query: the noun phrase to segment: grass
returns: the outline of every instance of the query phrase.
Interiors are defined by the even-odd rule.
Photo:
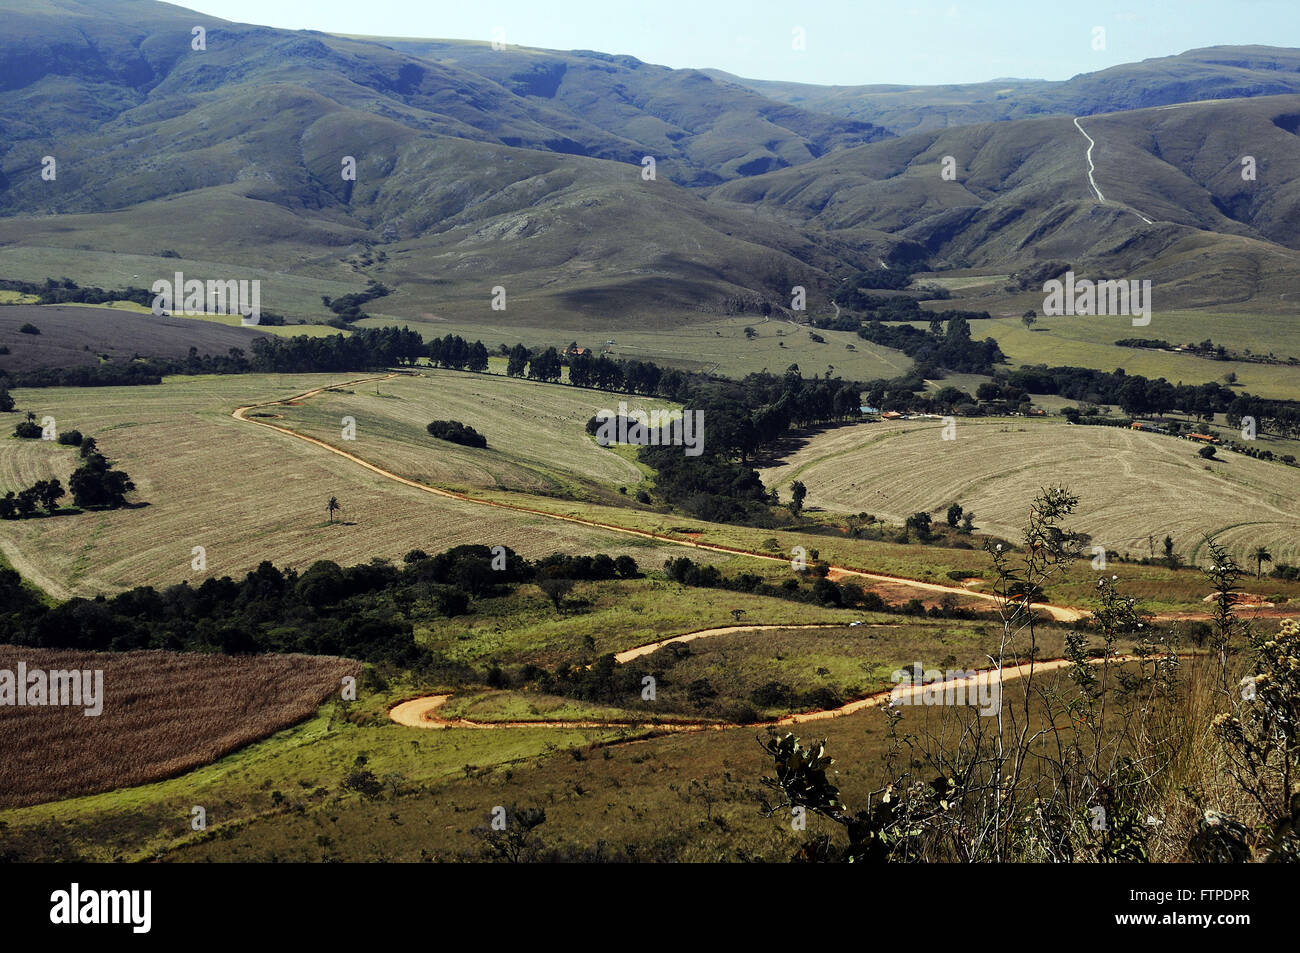
[[[1205,534],[1217,535],[1242,560],[1255,545],[1266,544],[1278,562],[1300,563],[1300,518],[1292,505],[1300,493],[1300,469],[1227,452],[1207,463],[1197,455],[1197,444],[1175,438],[1108,427],[1075,427],[1058,420],[976,418],[958,420],[955,441],[942,441],[940,420],[909,420],[841,428],[814,436],[781,463],[762,471],[765,483],[787,495],[789,482],[801,479],[808,488],[808,504],[846,513],[868,512],[897,524],[916,511],[940,512],[955,501],[975,513],[979,530],[1014,540],[1020,538],[1027,503],[1042,486],[1056,483],[1071,487],[1081,500],[1072,524],[1110,552],[1149,556],[1148,537],[1154,537],[1157,555],[1165,534],[1172,536],[1176,553],[1193,560],[1200,554]]]
[[[480,338],[490,350],[520,342],[532,347],[554,346],[561,348],[574,341],[598,353],[607,349],[612,357],[634,360],[649,360],[662,365],[738,377],[765,370],[780,375],[790,364],[797,364],[805,376],[822,375],[832,368],[832,375],[853,381],[902,376],[913,364],[903,353],[867,342],[851,332],[818,330],[756,315],[709,316],[669,329],[655,328],[636,322],[615,331],[605,324],[596,329],[587,321],[546,325],[487,320],[469,321],[463,309],[436,322],[377,316],[359,325],[405,324],[420,332],[426,339],[454,332],[472,341]],[[810,306],[816,314],[830,316],[830,308]],[[810,340],[810,329],[825,339],[825,344]],[[756,332],[752,339],[743,332],[747,326]]]
[[[512,803],[545,808],[547,821],[537,832],[545,846],[588,857],[597,850],[604,859],[679,860],[684,861],[787,860],[806,836],[834,831],[833,826],[810,816],[806,831],[794,831],[787,817],[763,817],[758,808],[759,778],[773,775],[771,762],[755,744],[756,729],[738,729],[667,735],[619,743],[610,735],[564,752],[528,756],[492,766],[479,761],[474,769],[448,774],[433,783],[407,788],[404,796],[309,807],[302,812],[282,808],[219,836],[186,841],[166,857],[178,861],[450,860],[481,856],[472,829],[484,825],[494,806]],[[853,810],[866,805],[868,793],[880,786],[884,772],[879,761],[889,742],[880,710],[872,709],[796,729],[805,739],[826,738],[829,752],[837,759],[835,781]],[[934,723],[936,708],[903,708],[903,730],[919,731]],[[537,734],[540,730],[477,731],[478,738]],[[421,732],[467,744],[468,732]],[[1019,683],[1010,683],[1006,695],[1014,704]]]
[[[1234,360],[1216,361],[1190,354],[1115,346],[1114,341],[1127,338],[1163,339],[1176,346],[1210,340],[1233,351],[1275,356],[1284,361],[1291,357],[1300,358],[1300,331],[1286,302],[1257,303],[1258,310],[1244,311],[1226,307],[1190,309],[1153,310],[1150,325],[1134,328],[1128,316],[1047,316],[1042,314],[1043,293],[1035,291],[1012,296],[999,292],[988,298],[977,297],[930,303],[929,307],[988,310],[994,318],[972,323],[972,335],[977,338],[994,337],[1014,368],[1026,364],[1090,367],[1109,372],[1120,366],[1128,373],[1190,384],[1223,380],[1230,372],[1237,375],[1237,388],[1267,398],[1300,400],[1300,374],[1294,366]],[[1030,308],[1039,314],[1031,330],[1025,328],[1019,317]]]
[[[24,576],[59,598],[117,591],[139,585],[164,585],[250,571],[263,560],[304,569],[319,558],[352,564],[378,557],[399,558],[415,547],[433,552],[463,543],[504,543],[525,556],[537,557],[556,551],[626,553],[653,564],[655,544],[555,520],[437,497],[380,477],[347,460],[265,428],[232,420],[229,413],[240,405],[292,395],[314,387],[347,381],[348,374],[168,378],[161,386],[15,390],[19,408],[55,417],[62,432],[74,428],[97,439],[100,449],[136,482],[138,508],[0,523],[0,549]],[[51,476],[66,481],[76,463],[76,451],[42,442],[0,438],[0,487],[13,490]],[[337,496],[343,507],[340,521],[324,526],[329,496]],[[193,546],[206,547],[207,569],[202,574],[190,569]]]
[[[506,488],[535,493],[583,492],[609,499],[618,485],[633,490],[641,481],[642,471],[620,455],[598,446],[585,430],[586,421],[602,409],[616,410],[620,401],[645,410],[674,407],[668,402],[576,388],[544,387],[528,381],[456,371],[427,369],[418,375],[324,393],[298,406],[270,408],[284,417],[275,422],[342,447],[340,422],[345,415],[356,419],[356,439],[345,448],[379,465],[431,484]],[[425,426],[434,419],[453,419],[470,425],[489,439],[487,449],[467,448],[432,438]]]
[[[658,576],[628,581],[578,583],[567,599],[565,611],[558,614],[538,588],[528,585],[509,598],[485,600],[476,604],[474,615],[427,621],[416,630],[418,640],[460,662],[532,663],[551,666],[576,659],[587,661],[607,653],[615,653],[693,631],[736,624],[732,609],[743,610],[743,623],[835,623],[864,618],[863,613],[744,593],[685,587]],[[727,572],[772,568],[741,565],[739,560]],[[642,568],[651,571],[660,567],[644,564]]]

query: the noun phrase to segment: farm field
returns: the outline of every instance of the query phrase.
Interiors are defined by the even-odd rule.
[[[847,537],[846,531],[812,521],[793,522],[788,528],[769,530],[705,522],[631,504],[625,496],[617,499],[618,506],[590,499],[577,500],[484,488],[473,490],[472,497],[507,507],[554,514],[558,518],[622,527],[634,533],[664,536],[688,546],[696,544],[772,554],[773,559],[755,564],[769,567],[780,564],[797,545],[819,549],[821,558],[835,565],[953,586],[948,578],[976,577],[990,566],[979,536],[951,547]],[[1196,569],[1174,571],[1161,566],[1129,565],[1124,570],[1137,595],[1143,598],[1154,612],[1204,613],[1204,580]],[[1084,561],[1079,570],[1056,579],[1046,590],[1050,602],[1087,607],[1095,597],[1093,574]],[[900,602],[918,596],[931,605],[939,596],[902,582],[887,585],[871,582],[885,598]],[[1300,583],[1268,580],[1268,592],[1284,599],[1300,596]],[[965,587],[971,591],[987,591],[987,585],[979,580]],[[695,549],[684,554],[717,559],[707,550]],[[1037,489],[1035,485],[1026,497],[1009,505],[1022,508]],[[1013,543],[1022,535],[1018,526],[1004,538]],[[556,385],[532,384],[535,388],[563,389]],[[984,601],[969,600],[969,605],[987,605]]]
[[[1236,373],[1238,388],[1261,397],[1300,400],[1300,366],[1212,360],[1194,355],[1116,346],[1114,341],[1130,337],[1168,340],[1173,346],[1209,339],[1232,349],[1300,359],[1300,333],[1293,313],[1242,313],[1196,310],[1153,312],[1150,325],[1133,328],[1130,317],[1039,316],[1030,330],[1025,328],[1019,317],[1026,309],[1042,310],[1042,296],[1016,298],[1013,308],[1002,308],[978,298],[931,303],[936,306],[990,310],[995,318],[973,325],[972,336],[995,338],[1006,355],[1011,369],[1026,364],[1087,367],[1110,371],[1122,366],[1127,373],[1189,384],[1223,380],[1226,374]]]
[[[940,420],[909,420],[845,427],[814,436],[781,463],[761,471],[766,484],[788,493],[789,483],[800,479],[808,488],[808,504],[846,513],[867,512],[898,524],[915,511],[941,511],[954,501],[975,512],[977,529],[1013,540],[1020,539],[1025,504],[1042,485],[1065,484],[1079,496],[1080,506],[1072,523],[1110,551],[1149,556],[1148,536],[1154,537],[1158,556],[1165,534],[1172,536],[1176,553],[1193,562],[1201,555],[1204,534],[1218,535],[1243,563],[1249,549],[1264,543],[1278,562],[1300,563],[1300,516],[1294,503],[1300,496],[1300,469],[1222,451],[1218,460],[1204,461],[1191,441],[1115,428],[1072,426],[1052,419],[959,419],[954,441],[942,441]]]
[[[378,557],[397,559],[415,547],[435,551],[464,543],[505,540],[520,554],[535,557],[557,551],[625,553],[653,564],[657,544],[559,521],[442,498],[382,478],[334,454],[230,416],[235,408],[349,380],[347,375],[307,374],[169,378],[160,386],[17,390],[14,395],[20,410],[54,417],[60,431],[75,429],[96,438],[100,449],[135,481],[137,505],[127,509],[0,522],[0,550],[23,576],[57,597],[114,592],[140,585],[158,586],[250,571],[263,561],[304,569],[319,558],[350,565]],[[65,482],[76,464],[76,449],[18,438],[0,437],[0,486],[16,489],[53,476]],[[325,504],[334,495],[342,505],[341,515],[330,524]],[[206,570],[191,569],[195,545],[206,549]]]
[[[265,409],[277,415],[272,422],[341,446],[341,419],[348,415],[356,420],[356,439],[346,441],[349,452],[428,484],[502,488],[534,493],[581,491],[609,498],[621,486],[633,491],[642,478],[642,469],[615,451],[600,447],[585,429],[586,422],[601,409],[616,413],[621,401],[633,410],[672,409],[670,402],[577,388],[543,386],[524,380],[448,370],[426,369],[417,374],[345,389],[331,389],[296,406],[279,405]],[[468,448],[430,436],[425,429],[430,420],[460,420],[488,438],[487,449]]]
[[[0,669],[15,671],[20,661],[30,670],[102,670],[101,712],[87,718],[83,707],[24,707],[6,711],[0,722],[0,808],[9,808],[143,784],[189,771],[313,715],[327,695],[340,689],[342,676],[360,674],[361,664],[346,659],[293,655],[238,657],[155,651],[121,653],[39,649],[0,645]]]
[[[217,323],[177,317],[157,317],[131,303],[131,316],[115,313],[106,321],[105,308],[92,306],[24,305],[0,307],[0,343],[11,350],[5,357],[5,369],[18,372],[44,367],[56,368],[97,365],[106,357],[121,364],[139,356],[184,358],[193,346],[201,354],[226,355],[232,347],[247,351],[260,333],[256,329],[238,327],[238,318],[231,318],[235,325],[228,328]],[[28,324],[38,328],[39,334],[22,333],[19,329]]]
[[[510,322],[494,321],[488,309],[481,318],[468,309],[442,316],[411,319],[380,315],[380,307],[371,319],[358,322],[359,326],[407,325],[427,338],[453,333],[472,341],[480,338],[491,352],[503,343],[509,347],[521,341],[530,347],[565,346],[573,341],[598,353],[607,349],[611,357],[632,360],[650,360],[657,364],[736,377],[765,370],[780,375],[790,364],[797,364],[805,376],[824,375],[827,370],[844,379],[867,380],[902,376],[913,364],[904,353],[867,342],[852,332],[819,330],[757,315],[720,316],[708,315],[665,331],[633,323],[614,332],[608,324],[572,323],[555,326]],[[825,338],[825,343],[811,341],[810,330]],[[747,326],[756,332],[752,340],[743,333]],[[816,314],[830,316],[829,308],[815,309]]]

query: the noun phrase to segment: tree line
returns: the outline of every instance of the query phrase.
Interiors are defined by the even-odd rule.
[[[76,598],[51,606],[26,589],[15,571],[0,568],[0,641],[16,645],[106,651],[124,651],[153,648],[240,654],[295,652],[336,655],[427,670],[457,668],[415,641],[411,619],[421,614],[455,616],[471,611],[475,600],[508,594],[521,585],[553,580],[633,578],[639,571],[632,557],[554,555],[532,562],[501,546],[497,553],[483,545],[459,546],[433,556],[414,549],[399,566],[380,560],[344,568],[329,560],[316,561],[302,573],[264,561],[241,579],[213,577],[193,586],[186,582],[159,590],[145,585],[109,598]],[[459,677],[472,679],[480,676],[462,666]]]

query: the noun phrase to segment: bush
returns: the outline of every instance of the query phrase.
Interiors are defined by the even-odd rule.
[[[58,435],[57,440],[58,444],[80,447],[83,440],[83,436],[80,431],[75,430],[71,430]]]
[[[19,329],[20,333],[32,335],[40,335],[41,331],[37,327],[30,323],[24,323]]]
[[[14,434],[15,437],[26,439],[39,439],[42,435],[42,429],[39,425],[32,421],[22,421],[15,427]]]
[[[471,427],[458,421],[446,420],[440,420],[429,423],[426,428],[430,435],[436,438],[475,448],[487,448],[486,438]]]
[[[1214,459],[1216,455],[1216,450],[1214,446],[1208,445],[1201,448],[1198,452],[1199,456],[1205,459]]]

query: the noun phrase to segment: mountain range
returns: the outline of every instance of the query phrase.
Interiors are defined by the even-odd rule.
[[[674,327],[712,313],[789,309],[791,286],[804,285],[819,309],[848,277],[880,267],[1015,275],[1063,261],[1077,270],[1153,279],[1170,307],[1276,302],[1300,275],[1300,50],[1226,46],[1109,69],[1060,82],[1016,80],[948,87],[812,87],[661,67],[612,53],[547,51],[460,41],[341,36],[231,23],[151,0],[2,0],[5,28],[0,45],[0,277],[40,280],[53,272],[96,283],[173,272],[264,276],[264,306],[303,321],[329,318],[313,289],[358,290],[373,279],[395,291],[373,310],[402,319],[487,311],[490,289],[500,285],[528,307],[490,315],[500,324]],[[57,161],[54,181],[41,177],[45,156]],[[206,49],[192,48],[194,27],[203,26]],[[355,159],[355,182],[340,173],[348,157]]]

